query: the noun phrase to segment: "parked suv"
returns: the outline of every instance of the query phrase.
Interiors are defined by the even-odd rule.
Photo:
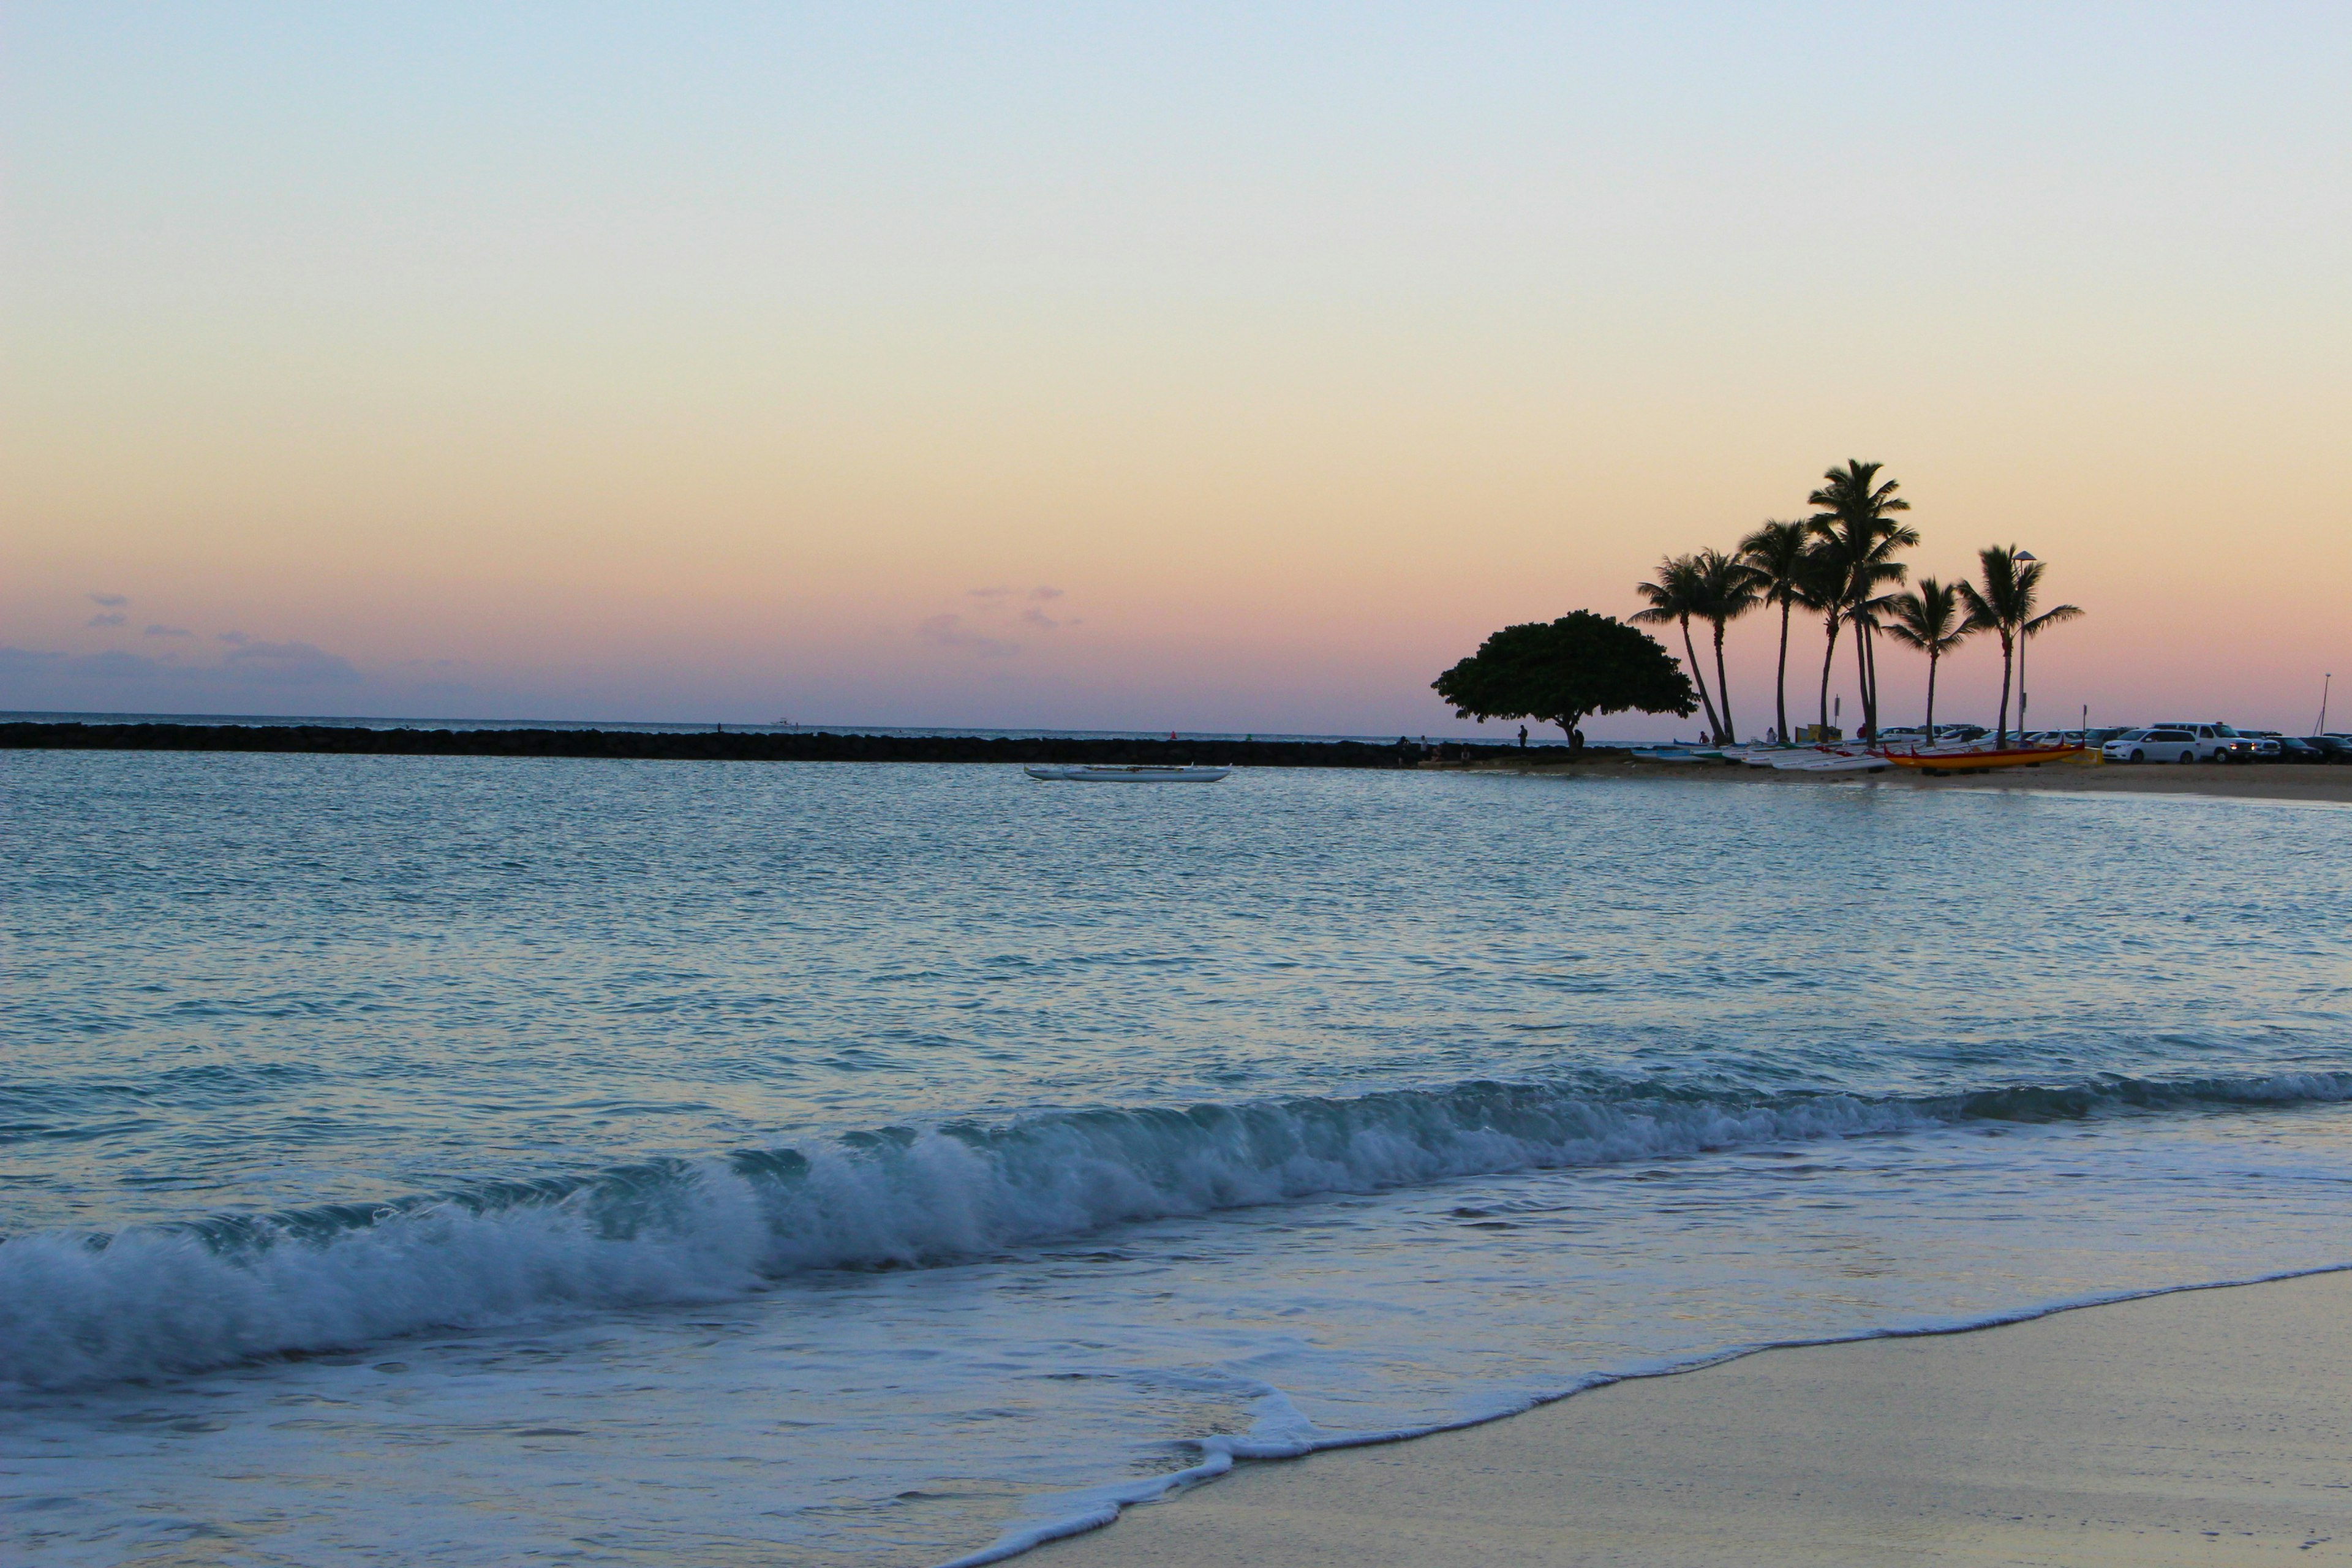
[[[2191,763],[2199,760],[2198,739],[2190,729],[2184,727],[2154,727],[2128,731],[2102,746],[2103,761],[2138,763]]]
[[[2168,721],[2155,728],[2189,731],[2196,744],[2196,761],[2251,761],[2254,754],[2253,743],[2226,724],[2216,722],[2202,723],[2181,721]]]

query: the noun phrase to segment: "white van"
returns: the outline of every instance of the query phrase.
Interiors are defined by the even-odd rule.
[[[2102,760],[2112,763],[2191,763],[2200,760],[2198,738],[2189,726],[2173,726],[2130,731],[2106,742],[2102,749]]]

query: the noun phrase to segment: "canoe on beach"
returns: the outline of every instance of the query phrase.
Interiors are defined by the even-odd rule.
[[[2096,761],[2095,753],[2082,744],[2056,746],[2018,747],[1999,750],[1887,753],[1887,758],[1893,764],[1931,775],[1943,773],[1971,772],[2022,766],[2037,766],[2045,763],[2071,761],[2084,762]]]

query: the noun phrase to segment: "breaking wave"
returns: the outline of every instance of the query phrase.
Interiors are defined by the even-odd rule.
[[[91,1232],[39,1231],[0,1241],[0,1386],[38,1390],[195,1372],[256,1357],[345,1348],[422,1330],[467,1327],[583,1309],[730,1298],[801,1270],[948,1263],[1131,1222],[1484,1174],[1680,1156],[1745,1146],[1909,1131],[1984,1120],[2033,1121],[2352,1100],[2352,1073],[2163,1081],[2120,1078],[1911,1098],[1678,1088],[1648,1082],[1473,1082],[1355,1097],[1054,1112],[1007,1122],[885,1129],[806,1145],[623,1166],[576,1178],[487,1184],[437,1196]]]

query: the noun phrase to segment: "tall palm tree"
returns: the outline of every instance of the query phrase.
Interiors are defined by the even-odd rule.
[[[1959,646],[1976,628],[1968,618],[1967,610],[1958,588],[1924,576],[1914,592],[1894,596],[1888,607],[1887,633],[1894,640],[1926,653],[1929,663],[1926,714],[1927,739],[1931,745],[1936,739],[1935,698],[1939,658]]]
[[[1777,734],[1783,744],[1790,739],[1786,701],[1786,670],[1790,618],[1794,606],[1808,603],[1811,567],[1807,558],[1811,536],[1802,521],[1768,521],[1739,542],[1740,557],[1754,575],[1755,586],[1763,602],[1780,608],[1779,658],[1776,673]]]
[[[1690,635],[1691,617],[1703,615],[1705,595],[1696,557],[1686,555],[1662,559],[1656,572],[1657,581],[1639,584],[1636,589],[1647,605],[1630,618],[1633,621],[1661,624],[1678,623],[1685,643],[1686,661],[1705,710],[1709,734],[1720,733],[1720,727]]]
[[[1711,625],[1717,679],[1715,691],[1722,725],[1716,738],[1717,744],[1736,743],[1736,731],[1731,710],[1724,653],[1726,627],[1728,622],[1750,612],[1762,602],[1753,569],[1742,560],[1709,547],[1693,557],[1698,597],[1694,611]]]
[[[1902,580],[1905,569],[1893,558],[1897,552],[1918,543],[1917,531],[1894,519],[1893,513],[1910,510],[1908,501],[1895,495],[1899,482],[1877,479],[1883,464],[1850,459],[1847,465],[1824,471],[1824,483],[1808,496],[1808,503],[1824,509],[1807,521],[1822,542],[1833,547],[1847,573],[1844,597],[1846,616],[1855,622],[1857,667],[1865,734],[1875,733],[1877,707],[1872,640],[1876,626],[1874,618],[1853,613],[1884,585]]]
[[[1826,732],[1831,713],[1829,687],[1838,638],[1845,619],[1850,573],[1839,547],[1832,541],[1819,538],[1807,553],[1801,604],[1823,615],[1824,655],[1820,682],[1818,725]]]
[[[1979,552],[1980,584],[1963,581],[1956,585],[1968,607],[1969,627],[1995,631],[2002,647],[2003,665],[1997,744],[2005,745],[2014,662],[2024,639],[2054,624],[2076,618],[2085,612],[2072,605],[2062,605],[2037,615],[2038,589],[2045,563],[2028,556],[2021,561],[2018,546],[1987,547]]]

